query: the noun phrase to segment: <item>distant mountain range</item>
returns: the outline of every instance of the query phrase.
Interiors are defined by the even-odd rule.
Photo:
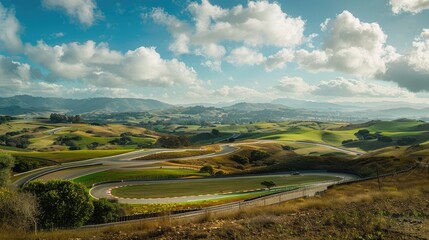
[[[22,115],[26,114],[45,115],[52,112],[58,112],[70,114],[104,114],[149,112],[155,115],[186,115],[192,115],[196,118],[206,121],[220,121],[225,118],[238,119],[253,121],[264,121],[288,119],[312,119],[326,121],[334,120],[355,121],[373,119],[391,119],[404,118],[429,119],[429,104],[410,104],[399,102],[357,103],[353,105],[349,103],[339,103],[319,102],[282,98],[274,100],[270,103],[253,103],[243,102],[226,104],[222,103],[217,104],[173,105],[150,99],[120,98],[101,98],[79,99],[49,98],[21,95],[13,97],[0,98],[0,115]]]
[[[279,104],[291,107],[292,108],[302,108],[310,110],[323,111],[350,111],[359,109],[363,109],[362,108],[350,105],[342,105],[333,103],[325,102],[317,102],[311,101],[301,100],[286,98],[280,98],[272,101],[270,102],[273,104]]]
[[[285,110],[290,108],[284,105],[269,103],[250,103],[242,102],[230,106],[224,107],[223,108],[224,110],[231,111],[231,110],[245,112],[259,111],[268,110]]]
[[[47,112],[62,112],[70,114],[93,113],[131,112],[135,112],[157,110],[166,109],[174,106],[155,100],[151,99],[117,98],[101,98],[79,99],[48,98],[28,96],[29,95],[20,95],[18,96],[4,98],[0,98],[0,114],[19,114]]]

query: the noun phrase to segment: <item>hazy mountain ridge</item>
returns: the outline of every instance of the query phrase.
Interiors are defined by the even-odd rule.
[[[0,109],[4,109],[2,114],[13,114],[12,111],[5,111],[11,107],[21,109],[20,114],[51,111],[52,112],[61,112],[73,114],[89,113],[94,112],[98,113],[105,112],[135,112],[166,109],[172,107],[172,105],[151,99],[119,98],[101,98],[79,99],[48,98],[28,96],[29,95],[20,95],[18,96],[4,98],[0,98]]]
[[[285,110],[290,108],[286,106],[281,104],[265,103],[250,103],[242,102],[240,103],[234,104],[230,106],[224,107],[223,108],[223,109],[228,111],[233,110],[237,111],[250,112],[254,111],[271,110]]]
[[[44,115],[53,112],[60,112],[70,114],[82,114],[88,116],[92,114],[106,114],[139,113],[145,112],[151,115],[179,119],[198,119],[210,122],[235,121],[241,122],[250,121],[281,121],[287,119],[301,120],[346,121],[364,121],[372,119],[393,119],[404,118],[429,119],[429,107],[424,108],[426,104],[411,104],[407,107],[397,103],[398,108],[381,101],[377,106],[370,103],[363,103],[356,106],[351,106],[334,103],[309,101],[283,98],[274,100],[270,103],[255,103],[241,102],[222,107],[198,105],[188,106],[172,105],[157,100],[149,99],[123,98],[101,98],[79,99],[49,98],[22,95],[12,97],[0,98],[0,115],[23,115],[27,114]],[[383,105],[387,108],[378,108]]]

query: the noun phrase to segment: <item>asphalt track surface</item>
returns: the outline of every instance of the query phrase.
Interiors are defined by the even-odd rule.
[[[229,198],[251,193],[254,192],[259,192],[270,193],[269,191],[262,189],[252,189],[245,191],[223,193],[219,193],[189,196],[154,198],[127,198],[115,196],[111,193],[113,189],[127,186],[142,185],[155,184],[160,182],[173,184],[181,182],[196,182],[219,181],[231,179],[260,178],[263,182],[264,177],[271,176],[269,177],[293,176],[291,172],[286,172],[284,173],[268,174],[237,177],[208,178],[200,179],[183,179],[171,180],[149,181],[129,181],[109,183],[98,185],[90,189],[90,194],[95,198],[117,199],[119,203],[138,204],[169,203],[190,202],[208,200],[215,200],[225,198]],[[337,181],[320,182],[304,185],[306,186],[329,185],[338,182],[352,180],[358,178],[357,176],[350,174],[321,171],[307,171],[299,173],[302,175],[331,176],[341,178]]]

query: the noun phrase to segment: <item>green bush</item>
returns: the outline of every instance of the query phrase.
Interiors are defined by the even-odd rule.
[[[250,159],[249,157],[250,162],[252,162],[265,159],[271,156],[270,154],[265,151],[259,150],[253,150],[252,152],[251,150]]]
[[[88,223],[95,224],[107,223],[114,220],[120,216],[120,213],[121,209],[118,203],[113,203],[109,201],[106,199],[101,199],[97,200],[93,200],[92,202],[94,207],[94,211],[92,217]]]
[[[246,157],[245,157],[238,155],[234,155],[231,157],[231,161],[232,160],[240,164],[244,165],[249,163],[249,159]]]
[[[0,154],[0,187],[5,186],[7,186],[10,182],[11,169],[13,168],[15,159],[10,155],[8,154]]]
[[[200,172],[205,173],[210,173],[208,174],[212,175],[214,174],[214,170],[213,166],[209,165],[207,165],[203,166],[200,170]]]
[[[84,186],[80,184],[62,180],[52,180],[45,183],[38,181],[34,181],[29,183],[24,187],[24,191],[32,193],[35,195],[39,204],[41,212],[39,219],[39,223],[41,227],[46,229],[53,228],[60,228],[77,227],[81,226],[89,220],[93,216],[94,207],[90,199],[89,195],[85,190]]]

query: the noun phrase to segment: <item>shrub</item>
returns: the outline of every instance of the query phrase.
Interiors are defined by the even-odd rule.
[[[18,173],[20,173],[32,170],[40,167],[41,163],[35,160],[27,159],[23,160],[21,159],[19,160],[15,160],[15,164],[13,168],[13,172]]]
[[[249,157],[250,162],[261,160],[265,159],[271,156],[270,154],[265,151],[259,150],[253,150],[252,152],[251,150],[250,159]]]
[[[378,141],[383,142],[391,142],[394,140],[390,137],[381,135],[378,137]]]
[[[29,193],[22,192],[18,192],[15,190],[10,188],[0,187],[0,229],[11,229],[21,231],[26,231],[30,229],[36,222],[37,215],[39,214],[38,209],[38,205],[35,196]]]
[[[283,144],[282,149],[287,151],[291,151],[295,150],[295,148],[290,146],[284,145]]]
[[[106,199],[101,199],[92,201],[94,207],[94,211],[92,217],[88,223],[95,224],[107,223],[114,220],[120,216],[120,207],[118,203],[114,203],[110,202]]]
[[[349,143],[353,142],[355,140],[351,139],[346,140],[342,141],[342,143],[343,145]]]
[[[269,189],[270,190],[271,188],[276,186],[276,184],[272,181],[265,181],[261,182],[261,184],[262,185]]]
[[[214,174],[214,170],[213,166],[209,165],[207,165],[203,166],[200,170],[200,172],[205,173],[210,173],[208,174],[212,175]]]
[[[397,140],[397,144],[402,146],[406,145],[410,145],[414,143],[417,139],[412,137],[405,137],[401,138]]]
[[[0,154],[0,187],[5,186],[7,186],[10,182],[10,177],[11,169],[13,168],[14,164],[14,160],[15,160],[11,155],[7,154]]]
[[[231,161],[232,160],[240,164],[244,165],[249,163],[249,159],[246,157],[245,157],[238,155],[234,155],[231,157]]]
[[[41,213],[39,221],[42,228],[54,228],[77,227],[81,226],[90,219],[95,208],[90,200],[89,194],[85,190],[84,186],[80,184],[61,180],[52,180],[45,183],[38,181],[33,181],[29,183],[24,187],[24,191],[29,192],[35,195],[41,210]]]

